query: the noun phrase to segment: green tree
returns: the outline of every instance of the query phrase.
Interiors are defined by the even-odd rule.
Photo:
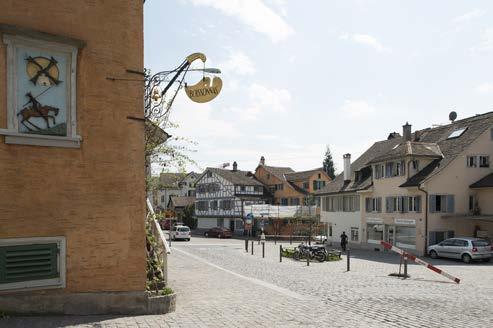
[[[325,154],[323,162],[323,169],[328,175],[331,179],[334,179],[335,177],[335,168],[330,149],[328,145],[327,145]]]
[[[197,221],[195,217],[194,216],[194,204],[193,204],[185,207],[183,212],[182,219],[183,223],[187,226],[188,226],[192,229],[195,229],[197,224]]]

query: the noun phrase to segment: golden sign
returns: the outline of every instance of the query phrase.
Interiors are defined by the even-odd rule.
[[[222,80],[218,77],[214,77],[211,84],[211,80],[209,77],[205,77],[194,85],[190,86],[186,85],[185,86],[186,93],[191,100],[198,103],[204,103],[210,101],[216,97],[220,92],[222,88]],[[195,53],[188,56],[187,60],[189,64],[198,59],[205,63],[206,59],[205,55],[201,53]]]
[[[214,77],[211,85],[211,81],[209,77],[205,77],[196,84],[191,86],[185,86],[186,93],[191,100],[198,103],[204,103],[210,101],[216,97],[220,92],[222,88],[222,80],[218,77]]]

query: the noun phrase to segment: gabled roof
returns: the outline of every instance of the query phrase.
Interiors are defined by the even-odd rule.
[[[235,185],[254,185],[263,186],[263,184],[256,179],[253,174],[249,171],[245,171],[237,170],[235,171],[216,168],[207,168],[205,172],[210,171],[215,173]]]
[[[359,171],[368,165],[366,164],[376,157],[382,156],[389,151],[395,146],[400,144],[402,142],[402,138],[392,138],[392,139],[380,141],[375,143],[351,164],[351,172]],[[345,192],[354,192],[360,190],[365,190],[371,186],[371,177],[368,178],[362,181],[344,181],[343,171],[332,181],[327,184],[324,188],[315,192],[317,194],[327,194]]]
[[[403,137],[398,137],[376,142],[355,161],[351,165],[352,172],[360,170],[371,163],[395,158],[396,152],[405,152],[402,154],[413,154],[416,156],[426,156],[435,157],[437,158],[433,161],[405,183],[400,186],[402,187],[417,186],[442,170],[461,153],[487,129],[493,126],[493,112],[489,112],[484,114],[474,116],[445,125],[416,131],[412,136],[411,149],[407,148],[408,144]],[[348,182],[344,181],[343,173],[340,173],[333,181],[329,183],[321,190],[317,191],[317,194],[323,194],[356,191],[365,189],[371,186],[371,178],[357,182],[352,181]],[[449,138],[452,133],[460,130],[464,130],[460,136],[453,138]],[[439,157],[441,151],[442,158]]]
[[[285,177],[287,181],[300,181],[308,179],[314,174],[317,172],[322,171],[323,171],[323,168],[318,168],[314,169],[305,171],[299,171],[285,174]]]
[[[492,188],[493,186],[493,173],[490,173],[490,174],[486,176],[474,183],[470,185],[470,188]]]
[[[374,157],[371,161],[367,163],[368,165],[389,160],[399,159],[408,156],[423,157],[440,158],[444,157],[437,143],[430,143],[411,141],[407,141],[399,144],[395,146],[390,150],[384,154],[380,156]]]
[[[159,177],[159,183],[161,187],[168,188],[179,188],[178,184],[186,174],[184,173],[161,173]]]
[[[185,206],[193,205],[195,201],[195,197],[175,196],[170,196],[170,201],[176,209],[176,207],[179,207],[187,207]]]
[[[291,181],[287,181],[287,182],[291,188],[292,187],[295,191],[302,193],[303,194],[309,194],[309,192],[303,188],[302,188],[298,186],[293,182]]]
[[[281,180],[285,180],[284,175],[287,174],[296,172],[291,168],[289,167],[278,167],[262,165],[258,165],[262,167],[268,172],[276,177]]]

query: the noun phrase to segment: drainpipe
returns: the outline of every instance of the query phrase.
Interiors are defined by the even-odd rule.
[[[422,186],[420,185],[418,185],[418,190],[419,190],[424,193],[425,193],[425,205],[424,209],[425,217],[425,239],[424,254],[427,255],[428,234],[428,192],[420,187]]]

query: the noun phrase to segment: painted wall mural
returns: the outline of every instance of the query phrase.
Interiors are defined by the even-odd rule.
[[[16,53],[16,95],[18,127],[19,132],[24,133],[63,136],[67,136],[67,131],[69,99],[69,78],[68,74],[69,68],[69,54],[26,47],[18,47]]]

